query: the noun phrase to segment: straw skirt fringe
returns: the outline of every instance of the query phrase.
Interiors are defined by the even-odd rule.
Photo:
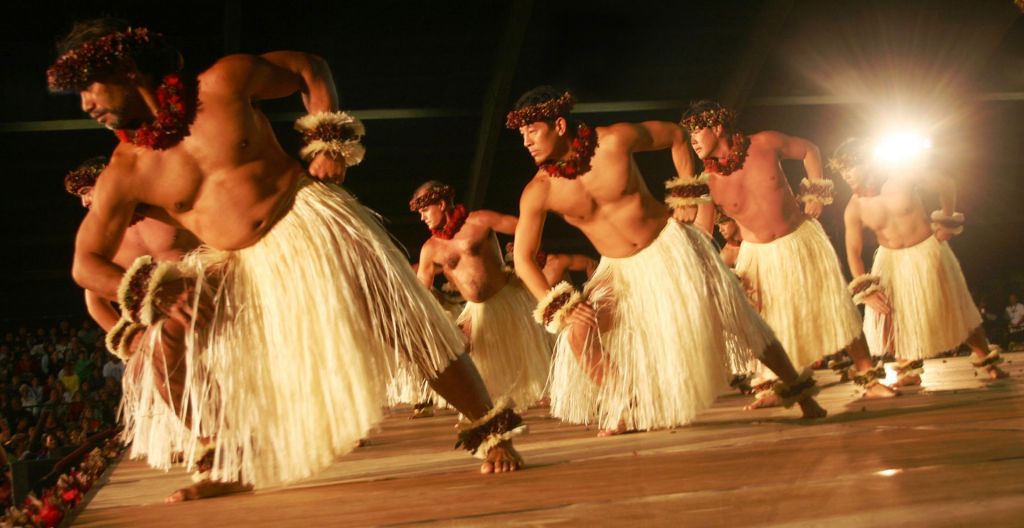
[[[543,396],[550,367],[553,340],[543,327],[534,321],[532,314],[536,301],[520,280],[513,275],[505,286],[496,294],[482,303],[468,302],[458,320],[461,327],[468,325],[470,340],[469,352],[492,398],[510,396],[520,409],[525,409]]]
[[[911,247],[900,249],[879,248],[876,252],[871,273],[880,277],[882,290],[888,298],[891,308],[891,334],[887,343],[885,329],[887,317],[866,306],[864,330],[872,354],[881,355],[891,348],[898,359],[910,361],[929,358],[958,347],[982,322],[980,314],[969,292],[959,263],[948,244],[932,236]]]
[[[198,250],[181,262],[184,273],[196,278],[198,295],[211,303],[215,313],[207,327],[190,331],[186,362],[187,371],[182,420],[187,412],[192,428],[186,431],[161,419],[129,419],[128,438],[143,444],[133,447],[135,456],[144,456],[156,467],[169,467],[171,455],[180,448],[191,461],[202,437],[217,439],[211,479],[238,480],[260,487],[282,484],[309,477],[352,449],[381,417],[386,385],[400,364],[413,364],[424,376],[435,376],[464,351],[462,334],[418,280],[404,257],[381,225],[378,217],[341,188],[303,178],[297,184],[292,206],[256,245],[237,251]],[[152,397],[128,403],[124,411],[134,417],[158,415]],[[130,394],[147,394],[147,387],[134,387]]]
[[[764,318],[774,331],[794,366],[799,369],[809,365],[825,355],[834,353],[846,347],[861,333],[862,321],[847,289],[835,251],[820,224],[815,219],[808,219],[793,232],[768,243],[742,242],[735,271],[754,291],[754,300]]]
[[[648,247],[628,258],[602,258],[595,274],[584,290],[584,297],[599,310],[611,313],[611,327],[599,335],[596,331],[588,337],[584,352],[589,364],[600,361],[605,373],[600,387],[590,379],[569,345],[567,329],[558,336],[550,383],[552,415],[573,423],[597,423],[601,428],[614,429],[622,418],[629,428],[645,430],[689,424],[701,410],[708,408],[727,384],[731,364],[741,365],[760,355],[775,337],[747,300],[737,278],[722,262],[709,239],[695,228],[670,220],[657,239]],[[729,357],[730,351],[739,357]]]

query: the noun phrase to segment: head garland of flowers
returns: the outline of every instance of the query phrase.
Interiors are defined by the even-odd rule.
[[[127,66],[134,63],[137,56],[145,50],[165,46],[163,36],[146,28],[130,28],[125,31],[113,33],[86,42],[80,46],[65,53],[46,71],[49,89],[54,92],[68,92],[79,91],[85,88],[99,77],[123,71]]]
[[[94,187],[100,174],[106,167],[106,162],[104,158],[97,158],[86,161],[76,168],[67,173],[64,179],[64,183],[66,191],[71,194],[77,196],[82,196],[87,188]]]
[[[828,169],[838,174],[842,173],[864,163],[865,159],[863,145],[863,141],[857,138],[849,138],[837,147],[832,157],[830,157],[826,165]]]
[[[560,117],[568,116],[575,103],[575,99],[569,91],[565,91],[560,97],[511,111],[507,114],[506,121],[506,127],[510,129],[517,129],[535,122],[544,121],[550,121]]]
[[[451,186],[444,184],[439,184],[429,188],[416,196],[409,202],[410,211],[415,212],[422,208],[441,202],[451,203],[454,199],[454,190]]]
[[[695,114],[687,115],[682,118],[679,124],[683,127],[691,132],[721,124],[730,130],[736,121],[736,114],[730,109],[723,107],[717,107]]]

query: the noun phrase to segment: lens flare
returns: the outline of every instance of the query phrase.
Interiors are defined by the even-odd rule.
[[[876,160],[891,164],[903,164],[917,160],[927,151],[932,148],[931,140],[918,133],[910,131],[899,131],[882,136],[874,147],[873,152]]]

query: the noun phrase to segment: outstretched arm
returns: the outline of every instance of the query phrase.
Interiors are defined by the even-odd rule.
[[[516,216],[504,214],[488,210],[481,210],[472,212],[471,217],[474,221],[486,226],[496,232],[508,235],[514,235],[517,227],[518,219]]]
[[[514,248],[514,260],[516,273],[523,281],[532,294],[538,299],[542,299],[549,289],[548,282],[534,257],[539,249],[546,216],[545,204],[548,184],[545,180],[534,180],[524,189],[520,202],[520,217],[515,231]]]
[[[947,217],[952,217],[956,211],[957,193],[956,185],[953,179],[945,174],[937,173],[932,169],[922,181],[922,186],[927,190],[938,193],[942,214]],[[956,233],[953,229],[941,226],[936,228],[935,235],[938,240],[945,241],[951,239]]]
[[[694,165],[689,145],[682,127],[675,123],[660,121],[646,121],[639,123],[619,123],[609,127],[613,133],[631,152],[638,152],[671,149],[673,162],[678,176],[683,177],[689,177],[694,175]]]

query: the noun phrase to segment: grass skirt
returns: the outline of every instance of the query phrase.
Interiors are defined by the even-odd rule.
[[[381,417],[386,384],[400,364],[412,364],[425,376],[435,376],[464,350],[462,334],[415,276],[406,259],[379,222],[379,218],[340,187],[301,178],[290,208],[257,244],[238,251],[220,251],[201,248],[182,261],[183,273],[197,278],[197,292],[213,304],[215,312],[208,326],[190,331],[186,360],[187,373],[183,407],[193,426],[187,431],[166,425],[167,420],[129,420],[129,439],[146,439],[146,445],[133,448],[156,467],[168,467],[174,450],[182,449],[191,461],[200,438],[215,438],[217,447],[211,479],[240,480],[262,488],[309,477],[355,447],[357,443]],[[126,413],[143,417],[156,412],[151,398],[127,403]],[[128,394],[145,394],[148,389],[136,387]]]
[[[731,364],[744,365],[755,355],[760,356],[775,337],[747,300],[737,279],[721,260],[708,237],[694,227],[670,220],[657,239],[649,246],[629,258],[603,258],[584,291],[585,298],[600,311],[609,311],[612,317],[611,327],[601,334],[588,336],[584,352],[604,365],[604,383],[599,386],[592,382],[576,357],[568,341],[568,329],[558,336],[550,386],[553,416],[575,423],[598,423],[600,428],[615,429],[621,417],[629,428],[644,430],[671,427],[691,422],[700,411],[710,406],[726,386]],[[728,358],[729,352],[746,356]]]
[[[742,242],[737,261],[736,272],[754,291],[754,300],[764,318],[774,331],[791,361],[798,370],[811,364],[823,356],[843,349],[859,336],[862,324],[860,315],[847,289],[836,254],[827,236],[817,220],[808,219],[793,232],[768,243]]]
[[[883,291],[891,303],[892,313],[888,316],[880,315],[868,306],[865,311],[864,331],[872,354],[880,355],[891,349],[899,359],[909,361],[929,358],[958,347],[983,321],[968,289],[960,265],[948,244],[931,237],[915,245],[901,249],[877,248],[871,273],[880,277]],[[887,343],[884,328],[890,316],[892,332]]]
[[[550,367],[553,340],[545,329],[534,321],[532,314],[536,301],[520,280],[513,275],[505,286],[496,294],[482,303],[468,302],[458,320],[460,326],[469,325],[470,345],[469,352],[492,398],[510,396],[520,409],[525,409],[543,396]]]

